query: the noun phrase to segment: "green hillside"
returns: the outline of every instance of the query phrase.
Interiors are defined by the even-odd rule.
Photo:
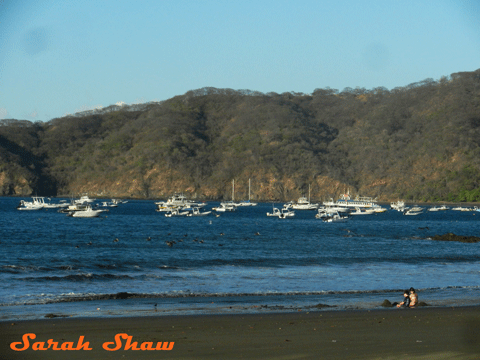
[[[34,193],[49,195],[75,195],[86,193],[97,196],[114,197],[162,198],[179,191],[196,198],[213,199],[231,198],[231,180],[236,179],[236,199],[246,198],[248,190],[248,178],[252,180],[252,193],[257,200],[292,200],[307,192],[310,184],[312,198],[320,200],[335,196],[347,190],[386,201],[400,199],[422,201],[480,201],[480,70],[473,72],[457,73],[436,81],[429,79],[400,88],[350,89],[316,89],[312,94],[290,93],[282,94],[207,88],[191,91],[160,103],[152,103],[137,107],[112,107],[101,112],[54,119],[46,123],[31,123],[27,121],[3,120],[0,127],[0,189],[3,195],[26,195]]]

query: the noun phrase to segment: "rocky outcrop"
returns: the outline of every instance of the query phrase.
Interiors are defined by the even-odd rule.
[[[446,234],[440,235],[436,235],[431,238],[431,240],[444,241],[454,241],[466,243],[475,243],[480,242],[480,237],[472,236],[465,236],[457,235],[452,233],[448,233]]]

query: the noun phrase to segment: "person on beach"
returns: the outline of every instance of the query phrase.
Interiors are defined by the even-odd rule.
[[[410,302],[409,307],[411,308],[416,307],[416,306],[418,303],[418,296],[416,293],[414,288],[412,286],[409,290],[409,296]]]
[[[403,294],[404,298],[404,301],[401,302],[396,305],[398,307],[396,308],[405,307],[409,307],[410,303],[410,295],[409,290],[405,290]]]

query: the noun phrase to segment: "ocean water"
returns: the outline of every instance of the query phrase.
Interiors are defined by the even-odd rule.
[[[223,213],[219,216],[168,218],[155,210],[154,201],[131,200],[97,218],[71,218],[54,209],[35,211],[17,211],[18,198],[0,198],[0,320],[43,318],[47,314],[84,317],[124,316],[293,311],[321,311],[325,309],[379,309],[384,299],[401,302],[403,289],[416,287],[420,300],[432,306],[480,305],[480,243],[469,244],[428,240],[432,235],[451,232],[461,235],[480,236],[480,212],[429,212],[416,216],[405,216],[393,210],[380,214],[354,217],[347,223],[325,223],[315,218],[315,211],[297,211],[294,218],[284,220],[265,216],[272,208],[272,203],[240,208],[234,213]],[[208,209],[218,204],[213,202],[207,205]],[[166,241],[176,241],[172,247]]]

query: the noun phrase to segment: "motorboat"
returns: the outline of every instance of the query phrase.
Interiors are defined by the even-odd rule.
[[[19,210],[39,210],[44,208],[44,204],[45,203],[36,201],[36,198],[33,198],[33,201],[29,202],[30,201],[20,200],[20,202],[16,209]]]
[[[186,198],[184,194],[180,194],[176,193],[165,201],[154,202],[157,206],[156,211],[164,212],[168,212],[177,209],[190,209],[194,207],[202,207],[206,205],[206,203],[201,203],[195,202]]]
[[[166,218],[167,217],[175,217],[182,216],[186,216],[190,213],[187,211],[180,211],[179,209],[175,209],[165,213]]]
[[[101,205],[103,207],[118,207],[118,203],[116,203],[112,201],[113,202],[102,202]]]
[[[97,217],[103,212],[107,211],[108,210],[100,209],[93,209],[90,205],[86,205],[84,209],[70,212],[67,216],[76,217],[89,218],[93,217]]]
[[[289,208],[281,208],[283,209],[279,212],[278,216],[280,219],[284,219],[288,218],[293,217],[295,216],[295,212],[290,210]]]
[[[434,206],[428,209],[428,211],[432,212],[443,211],[450,209],[447,206],[443,205],[441,206]]]
[[[188,212],[187,216],[191,217],[194,216],[205,216],[211,213],[211,211],[207,211],[201,212],[200,208],[199,207],[195,207],[190,211]]]
[[[413,216],[418,215],[423,213],[423,209],[418,207],[412,207],[414,208],[406,209],[403,213],[403,214],[409,216]]]
[[[280,214],[280,210],[278,208],[274,207],[273,206],[271,214],[270,212],[267,212],[266,215],[269,216],[277,216],[277,218]]]
[[[350,217],[348,216],[341,216],[337,211],[336,213],[330,214],[327,216],[322,218],[323,221],[326,222],[345,222],[350,220]]]
[[[391,208],[398,211],[403,212],[405,209],[405,202],[403,201],[398,200],[397,202],[392,202],[390,205]]]
[[[83,195],[85,196],[81,196],[80,199],[74,200],[75,203],[80,204],[87,204],[91,203],[95,201],[95,199],[90,199],[88,195]]]
[[[236,207],[232,200],[227,202],[221,202],[219,206],[218,207],[214,207],[213,210],[217,212],[231,212],[236,211]]]
[[[467,207],[456,207],[451,209],[454,211],[461,211],[465,212],[472,211],[472,209]]]
[[[357,207],[355,211],[352,211],[348,214],[351,215],[368,215],[372,214],[376,212],[375,210],[371,208],[367,209],[362,209],[358,207]]]

